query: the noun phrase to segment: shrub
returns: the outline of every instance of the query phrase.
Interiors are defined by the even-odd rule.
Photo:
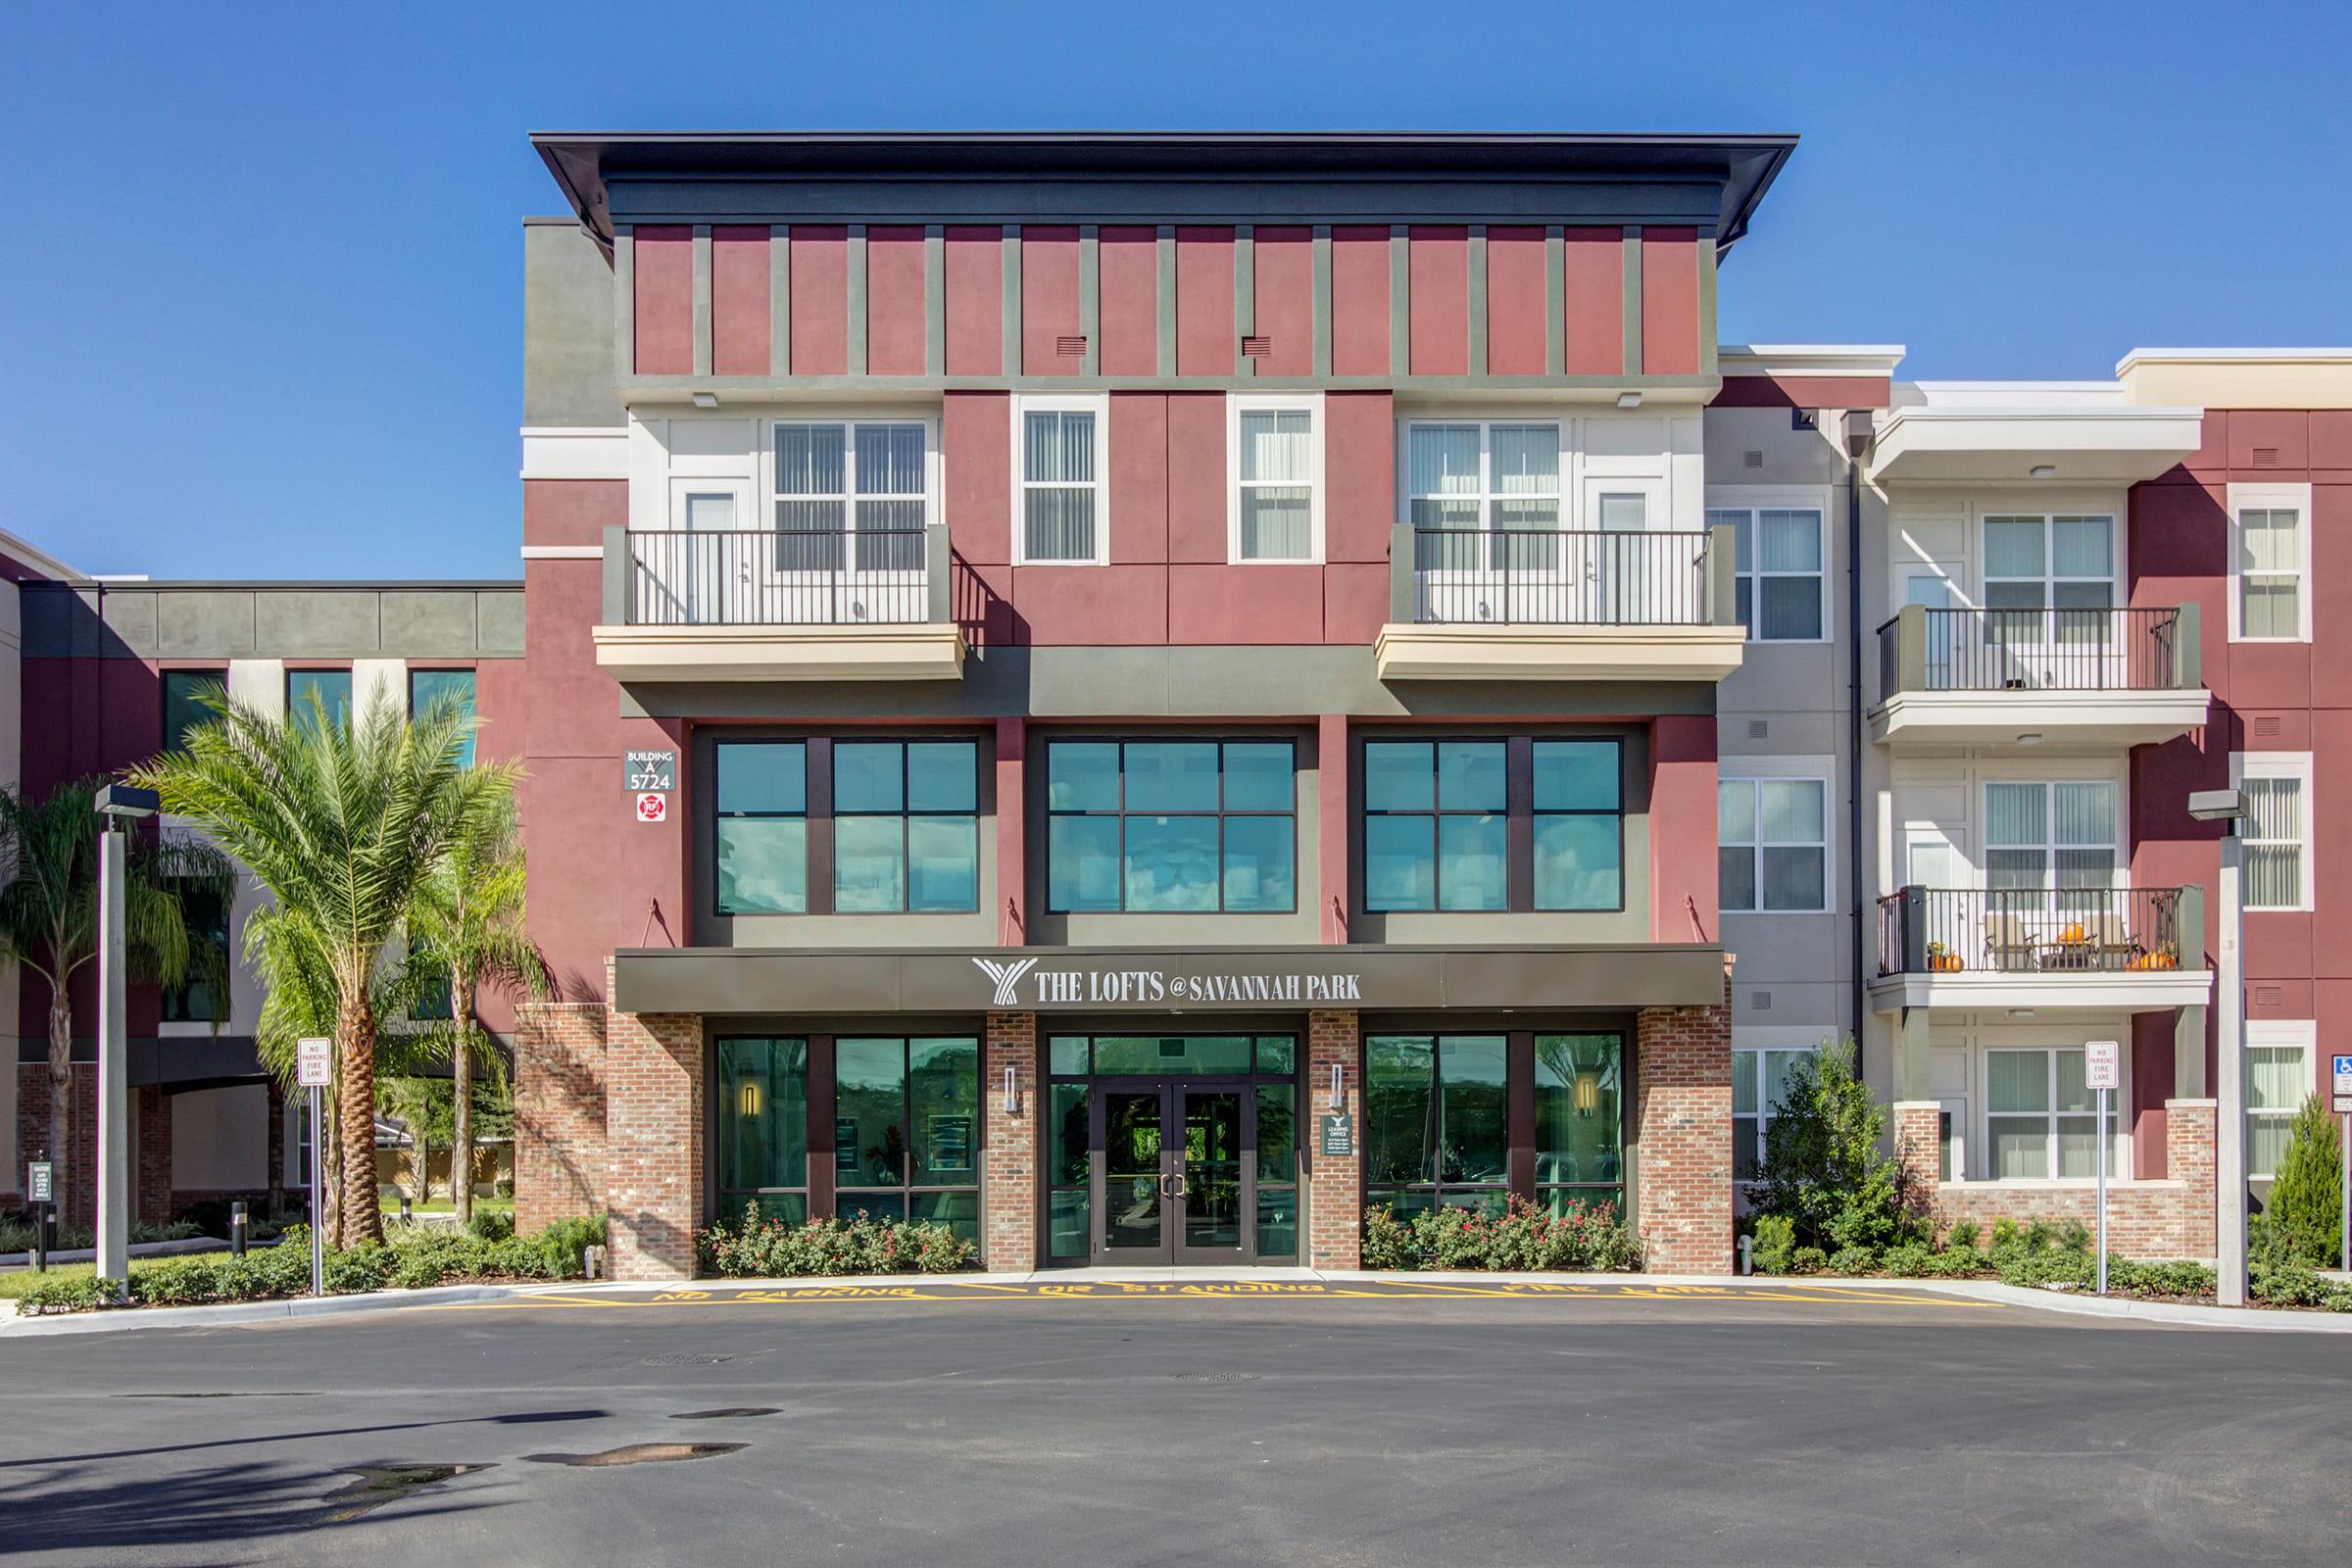
[[[515,1233],[514,1219],[512,1211],[481,1209],[473,1212],[468,1223],[469,1233],[478,1240],[489,1242],[505,1241],[513,1238]]]
[[[1867,1275],[1877,1271],[1879,1255],[1867,1247],[1853,1246],[1840,1249],[1828,1259],[1829,1272],[1841,1275]]]
[[[1900,1164],[1880,1152],[1886,1125],[1882,1107],[1854,1071],[1855,1048],[1850,1037],[1841,1043],[1827,1042],[1792,1064],[1770,1120],[1754,1201],[1758,1213],[1788,1217],[1805,1247],[1841,1250],[1860,1247],[1875,1251],[1920,1235],[1924,1230]]]
[[[101,1281],[91,1276],[61,1276],[34,1284],[17,1298],[20,1312],[30,1316],[48,1312],[67,1312],[95,1309],[109,1303],[120,1289],[119,1282]]]
[[[1885,1273],[1899,1277],[1923,1277],[1935,1272],[1936,1253],[1925,1243],[1909,1242],[1888,1250],[1881,1260],[1881,1268]]]
[[[1818,1248],[1809,1246],[1796,1248],[1790,1257],[1790,1272],[1802,1274],[1818,1273],[1826,1269],[1829,1261],[1828,1254]]]
[[[1789,1271],[1796,1244],[1793,1221],[1785,1215],[1765,1214],[1755,1218],[1751,1259],[1756,1270],[1767,1275],[1784,1275]]]
[[[2014,1220],[2004,1217],[1994,1219],[1991,1234],[1992,1249],[1997,1250],[2014,1243],[2018,1236],[2018,1228]]]
[[[941,1223],[872,1217],[862,1212],[848,1221],[828,1217],[798,1225],[766,1217],[756,1202],[747,1203],[741,1220],[731,1224],[723,1219],[696,1235],[697,1258],[704,1272],[736,1277],[783,1277],[949,1272],[964,1267],[977,1254],[977,1248]]]
[[[607,1245],[607,1225],[603,1216],[574,1216],[555,1220],[527,1240],[540,1250],[546,1260],[545,1273],[551,1278],[573,1279],[581,1277],[584,1270],[582,1251],[589,1246]]]
[[[2291,1256],[2315,1268],[2334,1268],[2341,1256],[2342,1148],[2336,1122],[2319,1096],[2308,1096],[2294,1116],[2264,1213],[2272,1229],[2282,1238]]]
[[[1366,1268],[1389,1270],[1540,1271],[1550,1272],[1626,1270],[1638,1266],[1639,1246],[1611,1203],[1571,1203],[1559,1214],[1512,1194],[1499,1204],[1474,1210],[1443,1206],[1399,1218],[1385,1204],[1366,1209],[1362,1256]]]
[[[2059,1225],[2055,1238],[2055,1245],[2065,1250],[2077,1252],[2090,1251],[2093,1246],[2093,1237],[2089,1228],[2080,1217],[2069,1217]]]
[[[1980,1228],[1975,1221],[1963,1219],[1953,1223],[1946,1234],[1944,1244],[1947,1250],[1964,1250],[1972,1252],[1978,1249],[1981,1233]]]

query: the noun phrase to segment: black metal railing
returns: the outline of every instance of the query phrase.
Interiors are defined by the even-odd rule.
[[[929,593],[925,528],[916,527],[833,530],[698,531],[629,531],[628,615],[631,625],[822,625],[923,622],[928,618]]]
[[[1702,625],[1711,619],[1707,584],[1707,534],[1699,532],[1576,532],[1542,529],[1492,530],[1414,528],[1413,533],[1413,619],[1421,623]]]
[[[2203,926],[2199,890],[2191,888],[1935,889],[1908,887],[1879,900],[1879,974],[1993,972],[2022,973],[2162,971],[2194,966]]]
[[[1883,691],[2170,690],[2183,683],[2180,648],[2181,611],[2174,608],[2047,609],[2006,610],[1920,608],[1909,648],[1902,614],[1879,628]]]

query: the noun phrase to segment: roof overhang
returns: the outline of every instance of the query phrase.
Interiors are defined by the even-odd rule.
[[[1163,221],[1195,217],[1288,222],[1444,220],[1614,221],[1697,226],[1725,251],[1745,233],[1753,212],[1798,142],[1788,134],[1281,132],[574,132],[549,131],[530,137],[579,220],[609,246],[617,220],[727,220],[728,212],[774,221],[889,218],[897,201],[930,220],[1059,221],[1156,212]],[[967,198],[956,212],[931,198],[941,185],[956,187]],[[677,205],[690,188],[707,207],[690,212]],[[733,209],[721,191],[741,192]]]
[[[2136,349],[2117,366],[2117,378],[2133,402],[2152,404],[2195,403],[2207,408],[2328,410],[2352,408],[2352,348],[2261,349]]]
[[[2048,481],[2064,483],[2135,483],[2157,477],[2200,450],[2203,411],[2198,408],[2130,406],[2118,404],[2072,407],[1914,407],[1897,409],[1879,420],[1867,460],[1866,473],[1874,483]]]

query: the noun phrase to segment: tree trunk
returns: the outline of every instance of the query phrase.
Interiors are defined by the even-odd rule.
[[[474,1159],[470,1099],[472,1084],[471,1051],[473,1027],[472,989],[469,978],[452,974],[453,1020],[457,1041],[453,1061],[453,1129],[451,1186],[455,1220],[461,1232],[470,1225]]]
[[[341,1183],[343,1246],[380,1245],[384,1239],[374,1163],[374,1136],[376,1021],[364,993],[340,1003],[336,1029],[341,1056],[340,1112],[344,1166]]]
[[[53,1204],[61,1225],[66,1222],[68,1198],[78,1200],[79,1195],[74,1191],[71,1102],[72,1079],[72,1019],[70,996],[53,985],[49,1015],[50,1128],[49,1156],[52,1162]]]
[[[310,1133],[318,1152],[317,1191],[318,1212],[326,1247],[341,1249],[344,1245],[342,1222],[341,1174],[343,1169],[339,1099],[331,1087],[321,1093],[321,1113]],[[312,1180],[312,1173],[306,1166],[305,1181]],[[309,1093],[306,1089],[306,1113]]]
[[[420,1126],[412,1130],[412,1162],[411,1185],[415,1195],[415,1206],[419,1209],[430,1201],[429,1157],[429,1143]]]

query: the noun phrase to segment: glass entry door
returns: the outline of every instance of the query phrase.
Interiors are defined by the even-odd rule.
[[[1236,1263],[1254,1260],[1253,1102],[1247,1083],[1166,1083],[1140,1087],[1099,1085],[1095,1092],[1095,1121],[1100,1130],[1098,1229],[1093,1259],[1102,1264]]]

